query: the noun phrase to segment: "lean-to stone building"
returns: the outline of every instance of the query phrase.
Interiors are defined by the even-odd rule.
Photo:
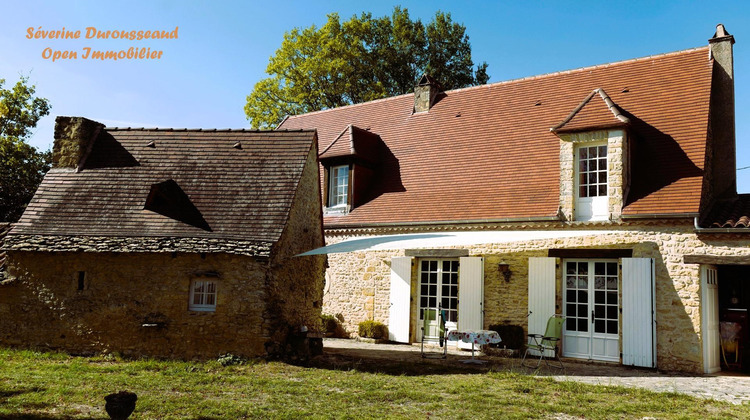
[[[445,92],[431,77],[423,77],[412,94],[290,117],[279,126],[283,129],[317,129],[319,139],[325,232],[329,262],[323,312],[340,315],[351,333],[360,321],[372,319],[386,323],[394,342],[420,341],[423,309],[439,307],[447,311],[449,328],[480,329],[496,324],[520,325],[529,332],[543,332],[548,318],[556,313],[566,316],[561,348],[566,357],[693,372],[713,372],[723,368],[750,370],[750,355],[746,354],[740,367],[720,363],[719,322],[735,322],[744,328],[740,349],[750,349],[747,311],[750,307],[750,194],[737,194],[735,164],[733,37],[719,24],[708,46]]]
[[[326,257],[298,257],[294,255],[323,245],[316,134],[306,130],[278,131],[108,128],[85,118],[57,117],[52,167],[23,215],[5,238],[5,276],[0,288],[0,344],[60,349],[76,353],[115,351],[123,354],[181,358],[212,357],[227,353],[243,356],[281,355],[294,350],[295,334],[306,327],[312,329],[319,324]]]

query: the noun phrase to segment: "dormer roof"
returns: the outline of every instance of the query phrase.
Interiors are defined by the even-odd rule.
[[[379,159],[379,147],[381,140],[378,135],[350,124],[319,154],[319,160],[324,161],[336,158],[348,158],[355,159],[372,163],[376,163]]]
[[[553,133],[557,133],[581,131],[589,131],[620,126],[628,125],[630,121],[617,106],[602,88],[596,88],[562,121],[550,129]]]

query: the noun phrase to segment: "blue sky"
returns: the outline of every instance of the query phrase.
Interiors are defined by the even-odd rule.
[[[263,78],[268,59],[280,45],[284,33],[293,28],[324,24],[327,14],[337,12],[344,19],[365,11],[378,16],[390,14],[396,4],[408,9],[413,19],[431,20],[437,10],[451,13],[453,20],[465,24],[472,45],[474,62],[486,61],[493,82],[703,46],[714,33],[716,23],[723,23],[735,39],[736,120],[737,128],[737,167],[750,167],[750,5],[743,2],[633,1],[624,2],[444,1],[290,1],[131,1],[123,2],[77,1],[53,2],[2,0],[3,22],[0,26],[0,78],[6,79],[6,87],[15,83],[20,75],[28,76],[40,95],[52,103],[51,115],[41,121],[29,143],[41,149],[51,148],[55,115],[84,116],[111,126],[214,128],[242,128],[248,126],[243,109],[246,97],[257,81]],[[179,30],[177,39],[144,41],[84,39],[87,26],[102,30]],[[101,61],[80,58],[85,47],[95,50],[124,50],[134,47],[163,51],[161,59]],[[81,30],[81,39],[27,39],[27,29],[33,27],[35,32],[41,25],[41,30]],[[44,49],[78,52],[78,59],[44,59]],[[738,190],[750,193],[750,169],[738,171]]]

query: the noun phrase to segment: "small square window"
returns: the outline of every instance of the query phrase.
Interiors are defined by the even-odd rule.
[[[212,312],[216,310],[217,296],[217,283],[212,280],[192,280],[190,288],[190,292],[189,309],[192,311],[208,311]]]

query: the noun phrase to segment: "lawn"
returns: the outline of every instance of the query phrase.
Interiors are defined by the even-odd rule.
[[[620,387],[593,386],[510,372],[459,371],[454,368],[431,364],[366,363],[326,358],[317,359],[306,367],[277,362],[253,361],[225,366],[217,361],[191,362],[148,360],[125,360],[115,357],[75,357],[62,354],[0,349],[0,419],[106,419],[103,396],[124,389],[138,394],[137,408],[130,419],[153,419],[320,418],[562,418],[608,419],[613,418],[750,418],[750,407],[699,399],[677,394],[652,393],[644,390]]]

